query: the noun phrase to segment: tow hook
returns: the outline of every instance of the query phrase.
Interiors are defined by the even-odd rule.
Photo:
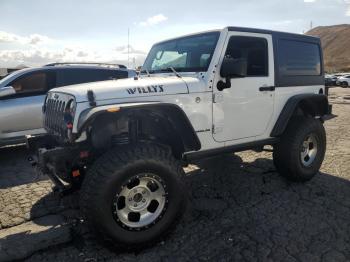
[[[35,157],[29,156],[27,159],[29,163],[30,163],[33,168],[35,168],[36,167],[38,163],[37,162],[34,158]]]
[[[54,185],[53,189],[52,187],[53,192],[58,192],[61,197],[65,195],[69,194],[74,191],[72,187],[68,187],[62,183],[62,181],[57,178],[54,173],[55,169],[52,165],[48,164],[47,163],[46,169],[47,167],[48,172],[45,172],[38,162],[38,161],[35,156],[29,156],[27,159],[30,164],[34,169],[37,176],[37,178],[42,175],[47,175]]]

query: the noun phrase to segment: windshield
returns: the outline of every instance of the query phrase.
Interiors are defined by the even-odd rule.
[[[7,75],[2,79],[0,81],[0,85],[1,85],[6,82],[10,79],[17,75],[17,74],[21,74],[24,70],[27,70],[25,69],[21,70],[17,70]]]
[[[154,73],[167,71],[171,71],[172,68],[179,72],[196,72],[207,71],[213,55],[219,36],[220,32],[210,32],[212,33],[207,33],[181,38],[160,43],[153,46],[148,55],[142,68],[144,72]]]

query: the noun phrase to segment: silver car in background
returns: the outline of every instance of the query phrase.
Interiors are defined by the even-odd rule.
[[[43,67],[23,69],[12,73],[1,80],[0,81],[0,146],[3,146],[12,144],[23,143],[26,135],[36,135],[45,133],[42,121],[42,107],[47,92],[51,89],[57,87],[97,81],[112,80],[136,76],[136,72],[121,65],[70,63],[57,63],[48,65]]]

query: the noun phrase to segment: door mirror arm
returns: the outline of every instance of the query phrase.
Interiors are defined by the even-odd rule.
[[[217,88],[219,91],[223,91],[225,89],[231,88],[231,79],[228,77],[226,77],[225,80],[225,82],[221,80],[220,81],[219,80],[217,84]]]

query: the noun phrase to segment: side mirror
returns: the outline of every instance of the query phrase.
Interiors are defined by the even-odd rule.
[[[15,89],[11,86],[7,86],[7,87],[0,88],[0,97],[2,97],[10,95],[16,94],[16,93]]]
[[[226,82],[220,81],[218,83],[217,87],[219,91],[226,89],[231,87],[231,83],[230,79],[239,77],[241,78],[246,76],[247,74],[247,60],[243,58],[236,59],[227,57],[225,57],[223,61],[221,66],[220,75],[226,79]]]

